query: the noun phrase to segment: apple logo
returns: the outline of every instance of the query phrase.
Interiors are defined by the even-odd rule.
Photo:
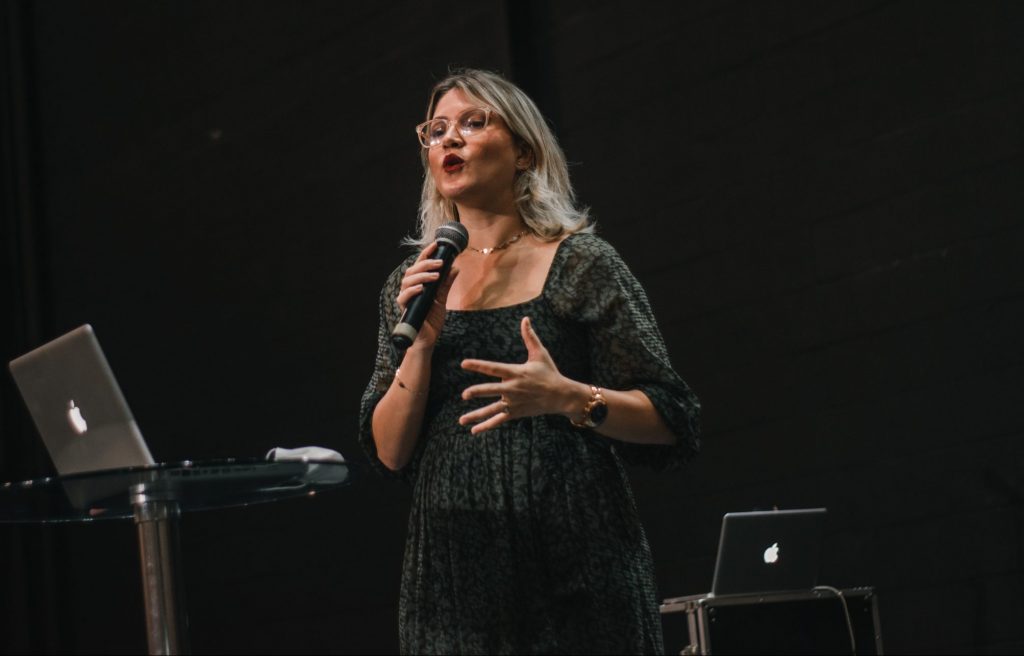
[[[778,543],[775,543],[766,549],[763,555],[764,562],[767,564],[773,564],[777,562],[779,558],[779,551]]]
[[[75,406],[75,402],[71,399],[67,413],[67,416],[69,423],[76,434],[81,435],[87,431],[88,427],[86,420],[82,416],[80,408]]]

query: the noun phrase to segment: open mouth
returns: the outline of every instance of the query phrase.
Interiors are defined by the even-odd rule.
[[[452,154],[445,155],[443,162],[443,170],[450,173],[461,169],[465,164],[464,160],[456,155]]]

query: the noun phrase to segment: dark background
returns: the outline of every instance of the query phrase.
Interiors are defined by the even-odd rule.
[[[1019,652],[1024,646],[1022,331],[1024,327],[1024,159],[1024,4],[904,2],[420,2],[415,4],[316,2],[4,2],[0,5],[2,74],[3,256],[0,353],[4,362],[86,321],[94,326],[154,454],[160,461],[260,455],[273,446],[326,445],[362,461],[355,437],[358,400],[372,367],[378,287],[403,255],[396,242],[413,228],[422,170],[412,128],[421,119],[428,89],[453,63],[501,70],[532,94],[557,129],[581,199],[648,290],[675,365],[704,401],[706,449],[683,474],[632,473],[664,597],[708,590],[722,512],[774,507],[829,507],[823,584],[878,587],[885,647],[891,652]],[[188,515],[183,522],[184,569],[194,649],[199,652],[383,652],[396,650],[396,604],[409,489],[369,476],[357,486],[315,499]],[[0,651],[132,652],[146,649],[134,527],[127,523],[0,527]],[[39,477],[53,469],[8,374],[0,382],[0,481]]]

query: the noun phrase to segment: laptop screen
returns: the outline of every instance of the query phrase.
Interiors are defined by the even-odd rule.
[[[90,325],[86,324],[12,361],[10,369],[59,474],[63,475],[82,472],[152,464],[153,460]]]
[[[723,520],[711,594],[716,595],[739,594],[811,589],[817,584],[824,520],[827,510],[823,508],[727,513]]]

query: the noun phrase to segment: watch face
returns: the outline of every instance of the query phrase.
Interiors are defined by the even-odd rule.
[[[607,418],[608,410],[606,403],[599,403],[593,407],[590,412],[590,421],[596,426],[600,425]]]

